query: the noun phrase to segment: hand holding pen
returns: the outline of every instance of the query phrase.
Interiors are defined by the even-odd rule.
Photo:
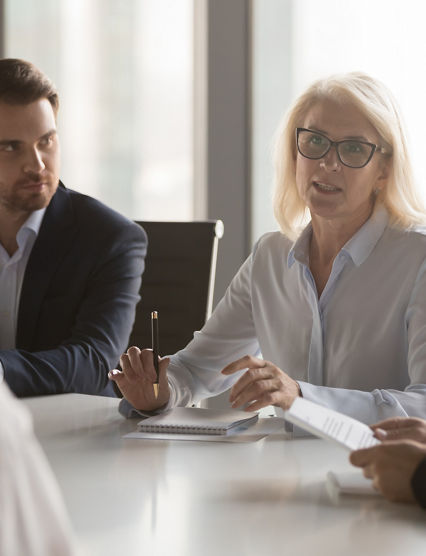
[[[167,369],[169,362],[169,358],[159,358],[158,353],[154,357],[154,348],[158,351],[158,335],[155,346],[153,342],[153,349],[145,349],[141,350],[134,346],[129,348],[126,353],[122,355],[120,359],[121,371],[116,369],[109,372],[109,378],[115,382],[125,398],[137,409],[144,411],[152,411],[166,405],[170,396],[170,392],[167,377]],[[158,312],[157,315],[157,332],[152,334],[158,334],[158,333]],[[157,362],[158,372],[155,367],[155,360]],[[157,396],[154,394],[157,389]]]

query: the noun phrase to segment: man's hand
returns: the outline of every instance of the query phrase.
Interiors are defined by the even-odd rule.
[[[375,435],[378,439],[383,441],[390,440],[412,440],[426,444],[426,421],[422,419],[418,418],[395,417],[382,421],[371,426],[375,433]]]
[[[364,476],[373,480],[373,486],[384,495],[387,499],[397,502],[414,502],[414,496],[411,487],[411,478],[420,461],[426,457],[426,446],[416,442],[407,440],[405,441],[395,441],[387,442],[368,448],[355,451],[350,454],[350,460],[353,465],[363,468]]]
[[[228,365],[222,371],[223,374],[228,375],[241,370],[248,369],[239,379],[232,388],[230,396],[230,402],[234,408],[248,405],[243,408],[247,411],[254,411],[270,405],[278,406],[284,409],[288,409],[296,397],[301,395],[300,388],[297,382],[272,363],[252,356],[247,355]]]
[[[143,411],[151,411],[159,408],[165,405],[169,401],[170,393],[167,378],[167,369],[169,362],[169,358],[160,359],[159,364],[159,394],[157,399],[155,398],[153,384],[156,379],[156,374],[153,362],[153,356],[151,348],[142,350],[136,347],[132,347],[120,357],[121,372],[115,369],[109,372],[109,379],[115,382],[125,398],[132,404],[134,408]]]

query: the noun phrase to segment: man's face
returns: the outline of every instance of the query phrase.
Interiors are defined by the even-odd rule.
[[[55,116],[50,102],[46,99],[40,99],[30,104],[24,105],[11,105],[0,101],[0,211],[2,215],[8,214],[12,216],[24,218],[33,211],[46,207],[49,203],[57,188],[59,179],[60,155],[59,143],[56,131]]]

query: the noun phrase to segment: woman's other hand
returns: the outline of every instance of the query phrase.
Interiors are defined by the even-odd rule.
[[[228,365],[222,370],[222,374],[229,375],[247,368],[247,370],[238,380],[231,389],[230,401],[233,408],[242,407],[247,411],[255,411],[270,405],[278,406],[284,409],[288,409],[296,397],[301,395],[300,387],[297,382],[290,377],[273,363],[251,356],[247,355]]]

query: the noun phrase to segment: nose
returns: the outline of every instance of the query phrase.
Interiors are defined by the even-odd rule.
[[[42,155],[37,148],[33,148],[27,153],[23,168],[25,173],[34,173],[38,174],[45,169],[45,164]]]
[[[324,157],[320,159],[320,164],[326,171],[333,172],[337,172],[341,170],[341,163],[338,157],[337,152],[336,146],[334,144]]]

